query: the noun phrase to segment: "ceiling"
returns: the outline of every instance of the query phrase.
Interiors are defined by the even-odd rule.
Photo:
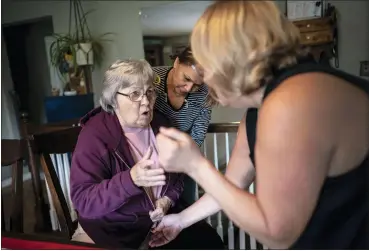
[[[189,34],[197,21],[208,5],[209,6],[213,1],[180,1],[175,3],[166,3],[151,7],[143,8],[140,13],[143,32],[144,36],[163,36],[161,37]]]

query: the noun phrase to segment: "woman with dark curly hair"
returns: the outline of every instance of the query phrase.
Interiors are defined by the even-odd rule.
[[[203,144],[211,118],[211,107],[209,103],[208,90],[207,86],[203,84],[203,74],[202,70],[193,58],[191,48],[187,47],[175,59],[173,66],[165,66],[153,67],[154,72],[158,75],[157,87],[158,95],[155,105],[155,109],[166,115],[173,125],[178,129],[189,134],[199,147]],[[183,195],[182,197],[187,204],[192,204],[195,200],[196,183],[190,177],[186,176],[184,180],[185,184]]]

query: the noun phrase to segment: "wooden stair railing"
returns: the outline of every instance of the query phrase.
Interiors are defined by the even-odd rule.
[[[237,137],[238,128],[240,124],[239,122],[230,122],[226,123],[211,123],[208,128],[207,136],[202,147],[203,153],[214,165],[220,172],[225,173],[225,171],[232,153],[235,141]],[[233,223],[224,212],[219,212],[207,219],[208,223],[217,230],[218,234],[222,237],[227,246],[228,249],[239,249],[243,250],[254,249],[262,250],[267,248],[257,241],[254,237],[250,236],[233,224]],[[256,193],[256,182],[254,182],[248,189],[250,193]],[[197,187],[198,197],[199,198],[204,194],[204,190],[200,187]],[[220,161],[220,158],[224,158],[224,162]]]

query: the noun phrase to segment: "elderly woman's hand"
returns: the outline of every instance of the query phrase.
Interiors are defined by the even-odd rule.
[[[161,168],[150,169],[151,165],[153,165],[154,162],[150,159],[152,152],[152,147],[149,147],[148,151],[146,153],[142,159],[135,165],[132,167],[130,171],[131,177],[135,185],[139,187],[144,187],[161,186],[165,185],[165,179],[164,170]]]
[[[152,221],[155,222],[161,221],[161,220],[166,214],[170,208],[172,204],[172,201],[166,196],[164,196],[156,201],[156,208],[154,211],[150,211],[149,214]]]
[[[159,156],[159,160],[164,169],[169,172],[182,172],[191,175],[192,171],[196,170],[197,167],[201,161],[205,160],[200,150],[200,149],[188,134],[173,128],[164,128],[162,127],[157,137],[157,143]]]

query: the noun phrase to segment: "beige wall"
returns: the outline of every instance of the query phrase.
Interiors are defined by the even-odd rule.
[[[46,123],[46,116],[44,108],[44,98],[51,94],[51,81],[49,73],[49,66],[46,51],[47,53],[44,37],[52,34],[53,32],[52,23],[47,21],[40,22],[30,26],[26,40],[26,47],[28,71],[28,77],[30,89],[29,92],[29,112],[33,122],[39,124]]]
[[[340,68],[339,68],[352,74],[359,75],[360,61],[365,60],[369,60],[369,1],[351,0],[339,1],[341,0],[326,1],[333,4],[338,9],[339,45]]]

